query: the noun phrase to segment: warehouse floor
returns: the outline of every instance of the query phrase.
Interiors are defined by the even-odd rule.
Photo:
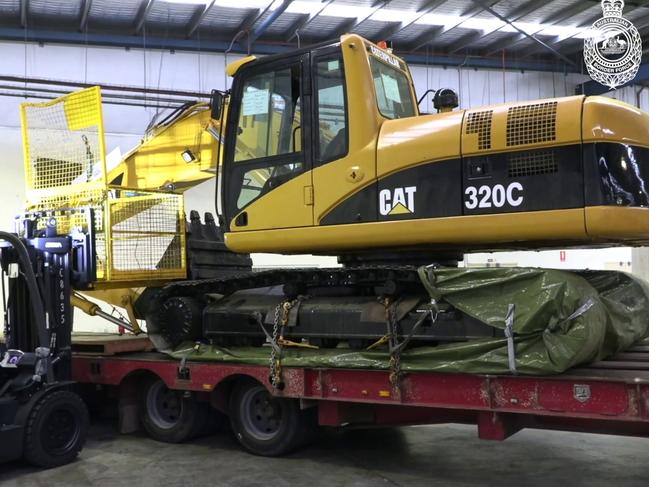
[[[3,487],[16,486],[149,486],[195,485],[280,487],[285,486],[432,486],[544,486],[557,485],[582,486],[646,486],[649,475],[649,439],[525,430],[502,443],[479,441],[473,427],[453,425],[336,432],[326,432],[316,444],[296,454],[280,459],[260,458],[244,453],[230,436],[221,434],[182,445],[160,444],[140,435],[116,435],[111,422],[93,425],[88,442],[79,459],[71,465],[48,471],[38,471],[19,462],[0,466],[0,482]]]

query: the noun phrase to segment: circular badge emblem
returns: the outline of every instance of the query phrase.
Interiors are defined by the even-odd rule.
[[[591,37],[584,40],[584,60],[591,78],[598,82],[611,88],[615,88],[634,79],[639,69],[642,54],[641,50],[642,42],[639,32],[631,22],[621,16],[621,10],[614,12],[607,11],[605,4],[612,3],[605,0],[603,4],[605,16],[595,21],[592,26]]]

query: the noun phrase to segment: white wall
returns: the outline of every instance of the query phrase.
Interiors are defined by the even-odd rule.
[[[69,46],[0,42],[0,74],[62,80],[208,92],[212,89],[224,89],[229,83],[224,74],[225,58],[222,54],[201,54],[189,52],[177,52],[100,47]],[[578,75],[521,71],[477,70],[470,68],[447,68],[417,65],[411,67],[418,95],[429,89],[452,88],[458,92],[462,109],[507,101],[519,101],[574,94],[574,85],[585,79]],[[23,99],[0,95],[0,151],[2,155],[3,175],[0,179],[2,202],[0,206],[0,228],[9,228],[13,216],[23,207],[24,187],[18,105]],[[486,254],[474,254],[469,259],[469,264],[495,262],[558,267],[606,267],[611,262],[625,262],[630,260],[630,249],[597,251],[568,251],[566,264],[558,259],[559,252]],[[108,151],[119,146],[123,153],[136,144],[156,111],[155,107],[142,108],[106,105],[104,109]],[[307,256],[282,256],[259,254],[254,256],[255,264],[266,267],[293,265],[336,265],[336,259]],[[214,182],[208,181],[187,193],[186,208],[201,211],[214,211]],[[433,112],[432,101],[430,96],[422,106],[422,111]],[[227,61],[233,61],[240,56],[229,55]],[[620,96],[631,96],[621,91]]]
[[[583,75],[524,71],[478,70],[471,68],[446,68],[434,66],[418,66],[411,66],[411,71],[417,92],[420,97],[427,89],[450,88],[458,93],[461,108],[467,108],[506,102],[522,101],[561,96],[573,95],[575,86],[584,79]],[[421,106],[421,110],[425,112],[434,113],[431,96]]]

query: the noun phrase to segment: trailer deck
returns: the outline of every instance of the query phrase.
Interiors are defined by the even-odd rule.
[[[299,399],[304,407],[317,406],[319,424],[324,426],[462,423],[477,424],[480,439],[503,440],[520,429],[528,427],[643,436],[649,434],[649,344],[641,344],[611,358],[555,376],[505,376],[431,373],[405,373],[397,389],[390,386],[389,371],[334,369],[283,368],[285,389],[273,393],[278,396]],[[224,409],[229,382],[242,377],[251,377],[270,389],[267,367],[260,366],[191,361],[183,363],[156,352],[149,351],[149,345],[140,338],[132,336],[131,340],[139,340],[143,350],[110,355],[75,353],[73,361],[73,378],[79,383],[106,386],[119,386],[120,404],[133,404],[127,395],[137,389],[137,378],[144,374],[158,376],[171,390],[194,391],[202,395],[218,408]],[[120,425],[133,425],[133,419],[121,417]],[[129,408],[120,408],[120,416],[126,414]],[[121,426],[124,433],[132,428]],[[107,341],[103,335],[97,341]]]

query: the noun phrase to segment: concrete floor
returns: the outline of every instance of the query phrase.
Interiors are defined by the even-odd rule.
[[[279,487],[288,486],[409,486],[554,486],[649,486],[649,439],[525,430],[502,443],[479,441],[472,427],[455,425],[395,428],[391,429],[326,432],[316,444],[296,454],[277,459],[256,457],[242,452],[233,438],[225,434],[196,440],[184,445],[161,444],[140,435],[117,435],[111,423],[94,424],[85,449],[73,464],[47,471],[38,471],[22,463],[14,463],[0,466],[0,482],[3,487],[18,486],[160,486],[190,485]]]

